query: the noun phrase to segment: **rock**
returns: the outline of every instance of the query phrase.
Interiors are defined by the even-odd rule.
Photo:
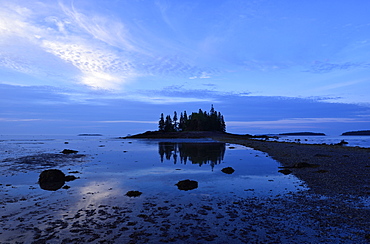
[[[39,182],[40,187],[45,190],[49,190],[54,191],[59,189],[62,188],[66,181],[72,181],[79,178],[72,175],[70,175],[66,176],[61,170],[55,169],[48,169],[50,170],[45,170],[40,174],[38,184]]]
[[[125,195],[129,197],[137,197],[141,195],[143,193],[139,191],[128,191]]]
[[[338,143],[333,145],[345,146],[344,145],[350,144],[344,140],[342,140]]]
[[[60,189],[65,183],[65,174],[61,171],[57,169],[52,169],[48,170],[42,171],[39,177],[39,184],[42,189],[47,190],[54,191]]]
[[[175,184],[178,188],[180,190],[189,191],[187,190],[192,190],[198,188],[198,182],[196,181],[191,180],[187,179],[188,180],[184,180],[180,181],[176,184]]]
[[[221,170],[223,173],[230,174],[234,173],[235,170],[231,167],[228,167],[224,168]]]
[[[288,169],[285,169],[277,171],[285,175],[288,175],[292,173],[292,171]]]
[[[69,176],[65,176],[65,181],[72,181],[76,179],[78,179],[78,178],[72,175],[67,175]]]
[[[304,162],[299,162],[301,163],[297,163],[292,166],[292,168],[313,168],[318,167],[320,166],[316,164],[312,164]]]
[[[330,155],[322,154],[315,154],[314,157],[332,157]]]
[[[67,154],[71,154],[74,153],[72,154],[78,153],[78,151],[69,149],[65,149],[60,153]]]

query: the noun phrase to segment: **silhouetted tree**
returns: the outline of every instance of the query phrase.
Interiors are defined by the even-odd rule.
[[[178,131],[178,127],[177,120],[178,120],[177,116],[177,112],[175,111],[174,110],[173,123],[175,132],[177,129]]]
[[[170,132],[174,131],[174,130],[171,117],[169,116],[171,115],[167,115],[166,118],[164,126],[164,131],[166,132]]]
[[[165,125],[164,116],[162,112],[161,115],[159,122],[159,131],[164,131],[165,129]]]
[[[180,116],[179,123],[178,127],[179,131],[183,131],[184,129],[184,127],[185,123],[183,114],[181,111]]]

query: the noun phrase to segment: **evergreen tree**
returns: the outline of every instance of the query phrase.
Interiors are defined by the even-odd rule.
[[[164,131],[165,129],[165,125],[164,116],[162,112],[161,115],[159,122],[159,131]]]
[[[164,131],[166,132],[170,132],[174,131],[174,130],[171,117],[172,116],[168,115],[167,114],[164,126]]]
[[[177,120],[178,120],[177,116],[177,112],[175,111],[174,110],[173,123],[175,132],[177,129],[178,131],[178,127]]]
[[[183,114],[181,111],[180,115],[179,124],[178,125],[178,129],[179,131],[183,131],[184,129],[184,127],[185,123]]]

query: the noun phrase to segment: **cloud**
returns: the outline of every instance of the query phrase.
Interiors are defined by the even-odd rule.
[[[0,118],[0,121],[3,122],[28,122],[37,121],[41,121],[41,119],[27,119],[11,118]]]
[[[149,24],[140,26],[140,31],[132,31],[137,25],[127,18],[117,18],[111,15],[104,15],[85,9],[79,9],[73,5],[50,3],[25,4],[21,6],[14,3],[8,3],[0,6],[0,66],[24,74],[45,79],[45,85],[55,85],[62,84],[67,85],[82,84],[94,89],[118,90],[126,84],[140,76],[162,76],[210,78],[212,74],[217,73],[217,69],[204,67],[200,67],[193,63],[188,61],[182,50],[181,45],[173,45],[172,40],[150,42],[148,38],[152,35]],[[163,50],[164,45],[167,49]]]
[[[110,121],[98,121],[96,122],[103,123],[132,123],[137,124],[135,123],[144,124],[156,124],[159,122],[157,121],[148,121],[132,120],[112,120]]]
[[[343,87],[352,86],[356,84],[366,82],[370,80],[368,79],[361,79],[359,80],[351,80],[343,82],[339,82],[332,84],[315,88],[315,89],[312,90],[316,92],[319,91],[324,91],[341,88]],[[336,98],[339,99],[341,98]]]
[[[366,68],[366,69],[370,68],[370,63],[347,62],[341,63],[333,63],[329,62],[315,61],[308,70],[303,71],[312,73],[319,74],[327,73],[339,70],[349,70],[357,68]]]
[[[133,73],[131,64],[122,60],[116,55],[105,50],[98,50],[92,47],[88,47],[87,45],[56,42],[48,41],[44,41],[43,45],[47,51],[59,57],[66,62],[70,63],[81,71],[83,75],[80,81],[84,84],[94,88],[111,89],[118,89],[120,84],[131,78]]]
[[[245,127],[250,127],[267,128],[265,129],[272,128],[292,128],[293,125],[296,128],[300,128],[305,125],[311,128],[313,124],[334,123],[369,123],[369,120],[361,120],[354,118],[289,118],[291,119],[286,119],[266,121],[228,121],[227,124],[232,126]]]
[[[118,20],[116,20],[111,16],[108,18],[105,16],[94,13],[90,13],[87,15],[76,9],[74,5],[68,8],[65,4],[60,4],[61,8],[66,15],[74,25],[78,26],[82,30],[96,39],[101,41],[111,46],[113,46],[125,51],[139,51],[136,45],[133,44],[133,37],[131,37],[128,30],[123,23]]]

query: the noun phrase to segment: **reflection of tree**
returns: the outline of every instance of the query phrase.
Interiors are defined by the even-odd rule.
[[[179,143],[163,142],[159,142],[159,152],[162,163],[166,157],[166,160],[172,160],[176,165],[179,155],[181,164],[186,164],[188,160],[193,164],[199,164],[199,166],[206,164],[210,164],[213,170],[214,165],[220,164],[224,157],[225,149],[225,143]]]

